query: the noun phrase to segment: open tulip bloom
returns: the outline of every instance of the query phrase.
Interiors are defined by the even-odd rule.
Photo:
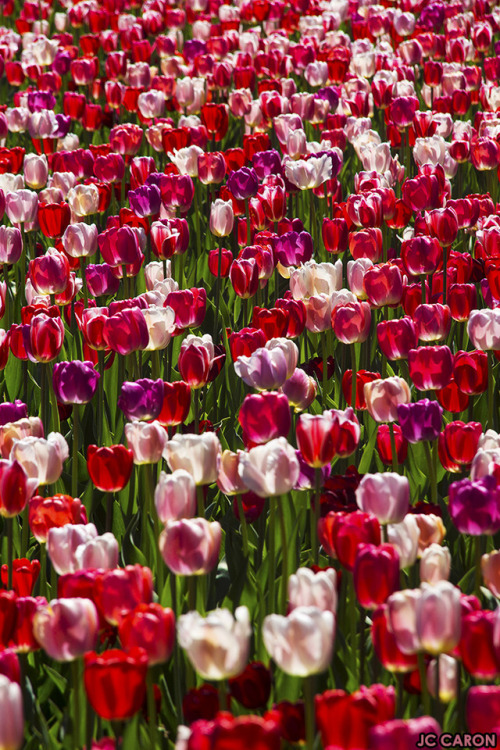
[[[302,745],[308,750],[396,750],[440,744],[499,746],[500,728],[500,14],[497,0],[296,1],[126,0],[57,3],[0,1],[0,750],[145,747],[155,750],[274,750]]]

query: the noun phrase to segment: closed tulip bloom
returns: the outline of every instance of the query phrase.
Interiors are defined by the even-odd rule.
[[[70,189],[67,195],[67,201],[70,206],[73,213],[78,217],[84,217],[92,215],[98,212],[99,208],[99,191],[96,185],[92,184],[79,184]]]
[[[483,555],[481,561],[481,565],[483,580],[486,585],[495,597],[500,598],[500,551],[495,551],[491,553]]]
[[[23,700],[22,692],[18,683],[11,680],[3,674],[0,674],[0,747],[6,750],[19,750],[23,744],[24,738],[24,723]]]
[[[49,248],[46,254],[35,258],[29,262],[29,278],[36,292],[40,294],[55,294],[62,293],[66,288],[68,284],[70,276],[70,268],[68,260],[64,254],[53,248]]]
[[[357,511],[351,513],[335,512],[331,511],[326,517],[320,519],[318,525],[318,537],[320,542],[328,555],[335,558],[348,570],[353,571],[358,546],[362,543],[379,545],[381,540],[380,523],[374,515]]]
[[[301,190],[306,190],[318,187],[331,178],[333,171],[333,164],[331,156],[324,154],[319,157],[312,156],[306,160],[301,159],[294,161],[289,159],[285,164],[285,174],[287,179],[294,185]]]
[[[53,527],[60,527],[69,524],[87,524],[87,516],[85,507],[78,498],[73,498],[67,495],[57,494],[51,497],[42,497],[38,495],[32,497],[29,503],[29,509],[28,518],[31,531],[38,543],[45,543],[47,540],[49,529]]]
[[[371,637],[375,654],[384,667],[389,670],[400,674],[414,671],[417,667],[418,662],[415,654],[404,654],[399,647],[396,639],[389,626],[388,613],[388,605],[384,604],[372,613]]]
[[[108,532],[104,534],[85,541],[76,548],[74,556],[76,570],[98,569],[103,570],[110,570],[116,568],[118,564],[119,551],[118,542],[112,533]]]
[[[405,654],[415,654],[422,650],[422,645],[419,637],[417,633],[416,623],[417,619],[417,607],[422,595],[422,589],[408,589],[394,593],[387,600],[388,608],[387,612],[388,616],[389,628],[395,637],[399,649]]]
[[[68,524],[59,528],[53,527],[49,529],[47,540],[47,551],[56,572],[60,575],[74,572],[79,568],[76,559],[76,551],[79,546],[97,537],[97,530],[94,524]]]
[[[13,225],[33,222],[36,217],[38,206],[38,197],[36,192],[23,189],[7,193],[5,200],[5,212]]]
[[[396,376],[375,380],[364,384],[364,395],[368,411],[373,419],[378,422],[395,422],[398,418],[397,408],[401,404],[408,404],[411,400],[411,396],[409,387],[405,380]]]
[[[47,363],[55,359],[61,351],[64,340],[64,324],[60,317],[52,317],[42,312],[37,314],[33,317],[28,325],[23,326],[23,342],[30,361]]]
[[[403,294],[403,277],[400,270],[397,266],[386,263],[368,269],[365,274],[363,280],[363,288],[367,298],[371,305],[375,307],[381,307],[385,305],[391,305],[396,306],[400,304]]]
[[[354,585],[357,598],[361,606],[367,609],[376,609],[379,605],[384,603],[391,594],[399,588],[399,557],[397,552],[391,544],[383,544],[379,546],[368,544],[360,544],[357,549],[353,573]]]
[[[446,654],[441,654],[439,660],[439,700],[445,703],[448,703],[456,698],[457,694],[457,681],[458,663],[457,659]],[[429,664],[427,670],[427,686],[430,694],[435,698],[436,692],[436,676],[437,660],[433,659]]]
[[[21,256],[23,244],[21,231],[15,227],[0,226],[0,263],[7,265],[11,265],[17,263]]]
[[[458,234],[458,218],[455,209],[449,206],[443,208],[435,209],[426,214],[426,222],[430,232],[431,236],[436,237],[443,247],[448,247],[453,244]]]
[[[397,413],[403,436],[410,443],[414,444],[423,440],[436,440],[441,430],[443,410],[438,402],[427,399],[422,399],[417,402],[399,405],[397,409]]]
[[[424,650],[432,654],[439,654],[450,651],[459,643],[461,631],[461,619],[460,590],[455,586],[447,581],[441,581],[433,585],[422,583],[421,588],[422,592],[416,607],[416,632]]]
[[[287,437],[291,425],[290,404],[285,394],[270,392],[264,392],[257,394],[250,394],[246,396],[239,410],[238,419],[243,431],[244,443],[253,445],[262,444],[278,437]]]
[[[322,414],[315,415],[307,414],[300,415],[297,421],[296,430],[297,445],[306,463],[314,468],[318,468],[330,464],[336,452],[336,420],[332,412],[326,411]]]
[[[438,240],[432,237],[424,235],[413,237],[412,239],[403,241],[401,248],[401,256],[404,268],[408,274],[413,276],[430,274],[435,272],[442,258],[443,252]]]
[[[368,338],[371,322],[371,312],[370,305],[366,302],[355,302],[335,306],[331,315],[333,331],[338,339],[345,344],[351,344],[364,342]]]
[[[248,385],[258,390],[270,390],[279,388],[284,384],[288,377],[288,365],[286,356],[282,349],[278,348],[270,349],[266,347],[262,347],[253,352],[250,356],[241,355],[234,363],[234,367],[237,375]]]
[[[155,505],[160,521],[165,524],[171,520],[178,520],[182,518],[189,518],[194,516],[196,512],[196,486],[192,475],[183,469],[178,469],[169,474],[162,471],[155,489],[154,498]]]
[[[59,433],[50,433],[47,439],[34,437],[28,437],[14,442],[11,452],[11,460],[17,460],[22,465],[30,479],[35,480],[38,486],[52,484],[58,480],[61,475],[64,461],[68,458],[69,450],[65,438]]]
[[[500,714],[500,686],[494,685],[481,685],[471,687],[468,692],[466,703],[466,718],[468,730],[473,733],[496,731],[498,736],[499,727],[498,718]]]
[[[145,317],[142,311],[138,308],[128,308],[117,312],[105,319],[102,331],[102,335],[106,346],[121,355],[129,354],[134,351],[146,349],[149,342],[149,332]]]
[[[183,469],[189,472],[197,485],[211,484],[217,480],[222,449],[218,437],[212,432],[206,432],[200,435],[190,434],[176,435],[167,442],[164,455],[171,470]]]
[[[486,309],[472,311],[469,318],[467,329],[469,337],[475,348],[485,351],[500,349],[500,308],[491,309],[485,308]]]
[[[39,155],[32,153],[27,153],[24,158],[23,168],[25,184],[30,188],[38,190],[46,185],[48,177],[48,166],[47,157],[44,155]]]
[[[271,497],[286,494],[294,487],[298,479],[300,471],[299,463],[294,449],[283,436],[269,442],[264,445],[255,447],[240,456],[238,470],[241,478],[246,487],[260,497]]]
[[[451,381],[453,370],[453,356],[448,346],[422,346],[410,351],[408,357],[409,371],[410,377],[417,390],[438,390],[444,388]]]
[[[371,728],[369,736],[370,741],[369,744],[370,750],[413,750],[413,748],[417,748],[422,736],[433,735],[439,737],[441,730],[439,723],[434,719],[428,716],[423,716],[406,720],[397,719],[386,721]]]
[[[294,408],[295,414],[308,408],[316,398],[318,389],[316,381],[313,377],[309,375],[301,368],[296,368],[291,377],[286,380],[281,389],[286,396],[290,405]]]
[[[376,516],[381,524],[396,523],[402,521],[409,509],[410,494],[408,478],[395,473],[388,472],[381,474],[368,474],[364,475],[356,491],[356,501],[362,512],[371,513]]]
[[[167,520],[165,529],[159,536],[159,548],[166,565],[175,575],[205,575],[213,570],[217,564],[220,550],[222,529],[217,521],[210,522],[201,516],[196,518],[184,518],[177,520]]]
[[[87,450],[87,467],[91,480],[96,487],[104,492],[118,492],[126,486],[131,476],[133,465],[133,452],[127,449],[122,445],[116,445],[99,447],[94,445],[90,445]]]
[[[137,565],[127,565],[124,569],[117,568],[104,571],[101,575],[96,578],[94,586],[94,600],[99,611],[107,622],[116,627],[138,604],[151,602],[153,590],[151,569]]]
[[[447,423],[441,434],[446,454],[452,461],[460,466],[464,466],[468,467],[472,462],[478,451],[483,428],[479,422],[473,422],[465,423],[459,420]]]
[[[310,568],[299,568],[296,573],[290,576],[288,580],[288,589],[289,609],[292,610],[301,607],[315,607],[323,611],[329,611],[335,614],[337,609],[337,603],[338,599],[337,590],[337,574],[334,568],[329,568],[315,573]]]
[[[220,681],[242,673],[248,661],[250,645],[251,629],[249,613],[246,606],[236,608],[234,615],[228,609],[217,609],[208,613],[205,618],[195,611],[189,612],[179,618],[177,627],[178,639],[179,644],[185,651],[192,665],[198,674],[204,679]]]
[[[323,672],[327,669],[331,661],[335,634],[335,615],[330,611],[323,611],[316,607],[297,607],[287,617],[273,614],[266,617],[263,622],[262,633],[265,647],[271,657],[282,671],[292,676],[303,677]]]
[[[190,334],[184,340],[181,347],[178,359],[178,366],[181,377],[191,388],[197,389],[205,386],[209,380],[210,372],[215,354],[212,338],[209,334],[205,334],[201,337]]]
[[[97,250],[97,244],[98,230],[96,224],[88,224],[84,222],[77,222],[67,227],[62,237],[62,244],[67,255],[74,258],[88,257],[94,254]]]
[[[477,395],[483,392],[487,389],[488,381],[488,356],[486,352],[480,350],[470,351],[471,352],[460,351],[455,354],[453,376],[461,392],[471,395]]]
[[[451,518],[458,530],[462,533],[478,536],[483,534],[492,535],[500,531],[500,491],[497,481],[494,476],[489,475],[475,481],[465,479],[452,483],[449,488],[449,510]]]
[[[132,450],[134,464],[138,465],[147,464],[155,464],[160,461],[168,439],[166,430],[156,421],[149,423],[134,420],[125,425],[125,434],[129,448]]]
[[[433,585],[442,580],[448,580],[451,566],[451,555],[448,547],[433,543],[423,551],[420,561],[420,578],[421,582],[425,582]]]
[[[217,485],[222,492],[229,496],[247,493],[247,489],[240,476],[238,470],[240,457],[244,453],[241,451],[233,452],[229,450],[222,451],[221,464],[217,481]]]
[[[398,554],[400,570],[413,565],[418,557],[419,551],[420,530],[413,513],[407,513],[403,520],[399,523],[387,525],[387,537],[390,544],[394,547]]]
[[[100,375],[95,369],[91,362],[70,361],[55,363],[53,370],[53,385],[57,400],[63,404],[81,404],[88,403],[93,397],[96,391]]]
[[[99,625],[98,613],[94,604],[90,599],[78,598],[63,599],[53,599],[48,605],[37,610],[33,620],[33,626],[35,638],[50,657],[57,661],[72,661],[81,657],[86,652],[94,648],[96,644]]]
[[[234,213],[231,201],[226,202],[220,199],[217,199],[211,203],[210,224],[210,229],[211,233],[218,237],[224,237],[230,235],[233,229],[234,223]]]
[[[155,602],[148,604],[140,604],[123,619],[119,627],[119,635],[121,643],[127,651],[133,648],[142,648],[146,651],[149,665],[152,666],[166,662],[171,656],[175,643],[175,617],[171,609],[165,608]]]
[[[498,661],[498,609],[494,611],[477,609],[465,611],[462,620],[462,629],[458,652],[462,660],[464,669],[472,676],[478,680],[491,681],[497,678],[499,670]]]
[[[175,328],[175,314],[172,308],[168,307],[159,307],[155,305],[148,305],[150,306],[142,311],[147,325],[149,336],[149,340],[148,344],[145,348],[146,351],[156,351],[165,349],[170,342]]]
[[[443,340],[449,333],[451,325],[451,317],[450,308],[446,305],[437,304],[422,304],[418,306],[413,314],[413,319],[415,326],[418,340],[426,342]]]
[[[377,324],[377,339],[381,350],[386,357],[391,360],[407,359],[409,351],[417,346],[418,340],[415,324],[410,317],[405,317],[401,319],[385,320]]]
[[[131,420],[135,419],[140,420],[154,420],[159,416],[163,402],[163,395],[164,389],[163,380],[159,379],[155,380],[145,378],[132,382],[126,382],[122,384],[120,395],[118,399],[118,406],[124,413],[127,419]]]
[[[131,718],[142,707],[146,694],[146,677],[148,665],[147,653],[141,648],[134,648],[127,652],[117,649],[111,649],[99,654],[92,651],[85,654],[84,661],[84,679],[85,691],[89,702],[98,715],[107,720],[123,720]]]

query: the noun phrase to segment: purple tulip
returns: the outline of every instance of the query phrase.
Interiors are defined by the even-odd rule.
[[[243,167],[232,172],[229,177],[227,183],[229,189],[236,200],[245,200],[256,195],[259,185],[259,181],[256,172],[253,168]]]
[[[155,420],[159,415],[163,404],[164,392],[164,384],[161,379],[153,380],[144,378],[133,382],[124,382],[121,389],[120,396],[118,400],[118,406],[129,420]]]
[[[332,112],[336,110],[339,102],[339,94],[334,86],[328,86],[318,90],[316,94],[316,99],[323,99],[328,101]]]
[[[36,112],[48,109],[54,110],[56,102],[55,96],[50,92],[35,91],[28,94],[27,99],[27,105],[30,112]]]
[[[276,258],[284,267],[297,266],[311,260],[313,251],[313,244],[311,235],[305,231],[298,232],[294,231],[290,231],[278,237],[275,243],[275,252]]]
[[[460,532],[476,536],[483,534],[493,535],[500,530],[500,492],[495,477],[490,474],[476,481],[465,479],[452,483],[449,489],[449,511],[453,522]]]
[[[410,443],[414,444],[424,440],[432,440],[437,439],[441,430],[443,409],[438,402],[426,398],[414,403],[400,404],[397,409],[397,413],[403,436]]]
[[[293,489],[296,490],[309,490],[315,488],[315,477],[316,469],[308,465],[305,461],[300,450],[296,450],[296,456],[299,462],[300,473],[296,483]],[[328,464],[320,468],[321,476],[321,485],[322,487],[330,475],[331,471],[331,464]]]
[[[161,197],[159,188],[155,185],[143,185],[134,190],[128,191],[128,198],[131,209],[137,216],[141,218],[159,213],[161,206]]]
[[[434,718],[427,716],[422,716],[405,721],[397,719],[384,722],[375,726],[370,730],[369,739],[369,746],[370,750],[413,750],[418,747],[421,735],[435,735],[439,737],[441,733],[441,728]]]
[[[58,113],[55,115],[58,126],[57,130],[52,137],[59,138],[64,138],[68,133],[70,129],[71,123],[71,117],[62,113]]]
[[[111,267],[107,263],[101,264],[91,264],[85,268],[86,279],[89,292],[92,296],[97,297],[104,295],[111,295],[116,294],[120,285],[120,281],[113,273]]]
[[[254,170],[259,180],[261,180],[270,175],[280,175],[282,171],[281,159],[279,153],[274,148],[269,150],[256,153],[253,157],[252,162]]]
[[[93,397],[96,391],[98,382],[100,376],[90,361],[70,361],[55,363],[53,371],[53,385],[55,394],[58,402],[66,405],[83,404],[88,403]]]
[[[28,416],[27,406],[21,400],[17,399],[13,402],[5,402],[0,404],[0,425],[4,425],[10,422],[14,422],[20,419],[25,418]]]

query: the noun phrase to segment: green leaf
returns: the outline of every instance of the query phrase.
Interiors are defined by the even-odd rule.
[[[44,669],[54,684],[63,695],[67,689],[67,680],[62,675],[62,674],[51,667],[45,664]]]

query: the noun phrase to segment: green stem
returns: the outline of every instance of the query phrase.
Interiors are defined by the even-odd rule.
[[[78,464],[79,430],[79,408],[78,404],[73,404],[73,429],[72,462],[72,495],[75,499],[78,495]]]
[[[315,468],[315,486],[314,503],[311,501],[310,514],[310,522],[311,526],[310,530],[311,542],[311,557],[313,564],[318,564],[319,558],[319,547],[317,535],[317,529],[320,517],[321,503],[321,496],[322,476],[320,468]]]
[[[404,673],[397,673],[396,676],[397,685],[396,702],[396,719],[403,719],[403,705],[404,683]]]
[[[113,494],[110,492],[106,494],[106,532],[112,532],[113,516],[113,507],[114,499]]]
[[[50,406],[51,424],[53,432],[60,432],[60,426],[59,413],[57,403],[57,401],[53,387],[52,375],[53,369],[53,365],[51,361],[45,365],[47,373],[47,384],[50,401]]]
[[[179,646],[176,639],[174,647],[173,657],[174,661],[174,699],[176,710],[178,724],[182,724],[183,720],[182,705],[181,679],[179,652]],[[171,601],[171,608],[177,621],[178,614],[177,599],[177,581],[176,576],[172,573],[170,573]]]
[[[205,517],[205,503],[203,486],[198,484],[196,488],[197,502],[197,508],[198,516]]]
[[[227,680],[223,679],[219,681],[218,685],[219,705],[220,711],[228,711],[228,703],[227,686],[226,681]]]
[[[288,565],[288,542],[285,522],[284,507],[286,500],[286,495],[278,500],[277,505],[280,525],[281,535],[282,565],[282,578],[281,595],[280,610],[281,614],[286,615],[287,610],[288,588],[288,578],[289,574]]]
[[[268,585],[269,594],[268,603],[268,613],[273,613],[275,610],[275,591],[276,569],[276,545],[275,536],[276,514],[276,499],[272,496],[269,501],[270,502],[269,523],[268,532],[269,542],[268,546],[269,554],[269,562]]]
[[[39,579],[40,583],[40,587],[39,590],[40,596],[47,598],[47,552],[46,543],[41,542],[40,545],[40,564],[41,566]]]
[[[366,649],[365,629],[366,623],[366,613],[364,608],[360,607],[359,632],[359,651],[360,655],[359,666],[359,686],[363,685],[365,680]]]
[[[306,733],[306,746],[307,750],[313,750],[316,733],[315,708],[315,681],[313,675],[304,678],[304,701]]]
[[[430,715],[430,701],[428,689],[427,684],[427,679],[425,661],[423,652],[418,652],[418,665],[420,677],[421,687],[421,692],[423,708],[423,714],[427,716]]]
[[[448,247],[443,246],[443,303],[441,304],[446,305],[447,295],[447,259]]]
[[[357,358],[356,345],[352,344],[350,348],[351,350],[352,374],[351,402],[351,406],[354,411],[356,408],[356,392],[357,370]]]
[[[397,452],[395,436],[394,429],[394,424],[390,422],[389,426],[391,446],[392,467],[393,473],[398,473],[399,471]]]
[[[481,591],[482,571],[481,560],[482,562],[483,548],[484,547],[483,540],[485,538],[481,535],[479,535],[474,538],[475,552],[475,592],[477,597],[481,600]]]
[[[82,281],[82,285],[84,300],[85,309],[88,307],[88,292],[86,276],[86,272],[87,256],[81,256],[80,261],[80,266]]]
[[[98,357],[98,371],[100,376],[98,380],[97,397],[97,441],[99,446],[102,446],[104,409],[104,384],[105,372],[104,351],[99,349],[97,353]]]
[[[428,441],[422,441],[422,443],[426,457],[429,473],[431,500],[432,504],[437,504],[437,488],[436,469],[430,447]]]
[[[249,553],[248,528],[246,519],[244,514],[242,498],[241,494],[238,494],[237,496],[238,515],[239,513],[240,526],[242,538],[243,552],[244,556],[247,560]]]
[[[152,671],[151,667],[149,667],[147,673],[146,681],[147,687],[147,714],[149,730],[150,744],[151,749],[154,750],[159,747],[158,723],[154,690]]]

